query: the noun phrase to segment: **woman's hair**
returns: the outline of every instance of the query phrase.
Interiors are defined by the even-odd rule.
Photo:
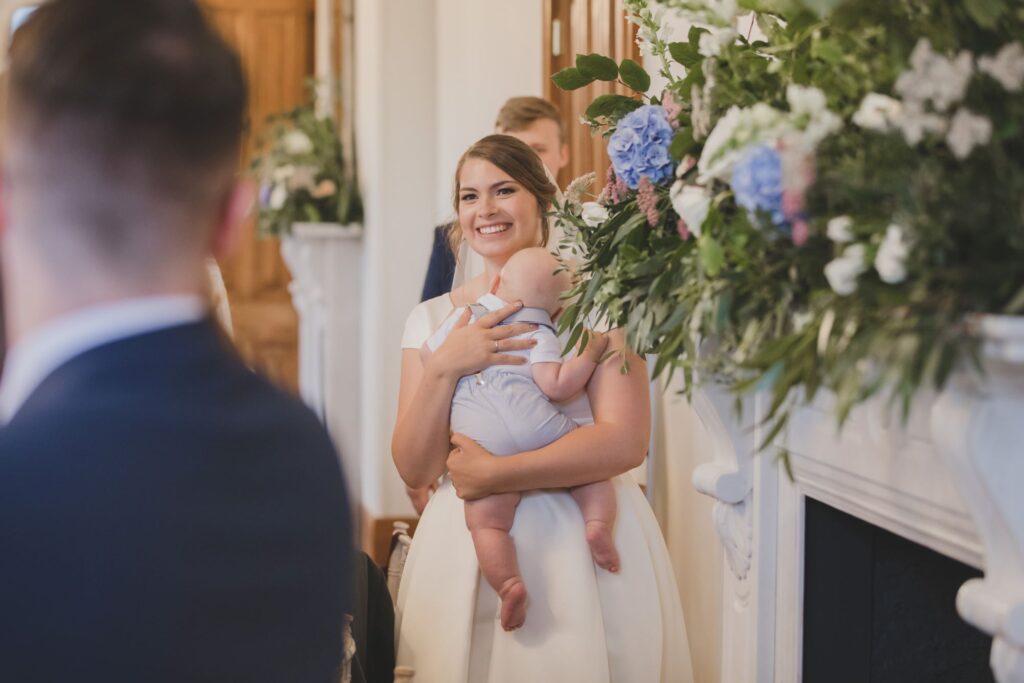
[[[465,162],[470,159],[481,159],[489,162],[507,174],[518,183],[536,199],[541,215],[548,210],[557,193],[557,187],[548,177],[543,163],[532,148],[516,138],[508,135],[494,134],[487,136],[470,146],[460,159],[455,172],[453,202],[456,217],[448,228],[448,238],[449,246],[457,259],[460,245],[463,238],[458,216],[460,197],[460,176]],[[549,229],[547,221],[541,220],[542,237],[540,246],[547,246],[549,238]]]

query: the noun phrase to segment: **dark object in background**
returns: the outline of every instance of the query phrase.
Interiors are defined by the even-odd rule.
[[[447,236],[448,225],[443,225],[435,228],[432,249],[420,301],[425,301],[450,292],[452,288],[456,262],[448,243]]]
[[[396,656],[394,618],[394,608],[387,584],[385,575],[366,553],[360,551],[356,557],[356,564],[354,572],[354,591],[355,599],[352,612],[352,635],[356,648],[351,668],[352,683],[393,683]]]

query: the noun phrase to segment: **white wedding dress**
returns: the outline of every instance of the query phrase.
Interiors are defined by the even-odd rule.
[[[597,567],[592,561],[579,508],[565,490],[526,493],[518,509],[512,531],[524,580],[530,596],[525,625],[510,634],[499,628],[497,596],[480,574],[470,534],[466,528],[463,506],[447,477],[431,499],[418,525],[404,571],[397,603],[397,664],[414,669],[413,683],[515,683],[556,681],[566,683],[687,683],[693,680],[686,630],[674,576],[661,532],[645,498],[629,474],[614,479],[619,508],[614,538],[621,557],[621,571],[614,575]],[[418,348],[453,308],[447,295],[420,304],[409,316],[402,348]],[[590,411],[585,395],[564,411],[583,424]]]

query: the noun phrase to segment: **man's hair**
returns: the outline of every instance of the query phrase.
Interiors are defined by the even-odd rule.
[[[111,263],[187,241],[193,248],[205,235],[237,165],[247,101],[246,87],[239,59],[214,32],[193,0],[51,0],[36,10],[13,36],[9,58],[6,127],[9,181],[13,190],[26,186],[42,209],[33,212],[32,232],[64,229],[73,247],[102,255]],[[167,234],[172,227],[191,228],[192,234]]]
[[[500,133],[512,133],[522,131],[529,127],[538,120],[547,119],[554,121],[558,125],[559,133],[559,141],[564,144],[566,140],[564,123],[556,106],[543,98],[528,96],[510,98],[502,107],[497,116],[494,128]]]

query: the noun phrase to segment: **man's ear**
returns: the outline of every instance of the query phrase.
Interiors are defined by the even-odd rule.
[[[563,168],[568,165],[569,161],[570,151],[569,145],[566,143],[561,144],[560,157],[560,168],[554,171],[555,175]]]
[[[241,178],[234,181],[224,199],[212,237],[211,246],[211,253],[218,259],[225,259],[234,252],[241,240],[247,220],[251,214],[255,204],[257,193],[255,184],[251,179]]]

